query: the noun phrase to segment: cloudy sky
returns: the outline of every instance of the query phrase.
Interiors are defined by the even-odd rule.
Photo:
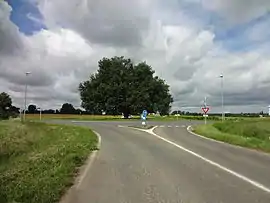
[[[77,89],[79,82],[87,79],[90,74],[97,70],[97,61],[103,57],[111,57],[117,55],[123,55],[137,61],[145,60],[153,67],[157,75],[165,79],[170,86],[174,99],[173,109],[179,107],[185,110],[199,111],[205,95],[213,113],[221,110],[221,83],[220,74],[224,74],[224,99],[226,111],[231,112],[252,111],[250,112],[266,111],[270,101],[270,0],[138,0],[134,1],[120,0],[78,0],[74,1],[60,0],[0,0],[0,92],[4,91],[9,93],[17,106],[22,108],[26,79],[25,72],[30,71],[31,75],[27,77],[29,103],[33,103],[44,108],[59,108],[63,102],[70,102],[77,107],[81,104]]]

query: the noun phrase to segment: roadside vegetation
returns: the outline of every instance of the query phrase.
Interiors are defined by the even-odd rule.
[[[93,132],[86,128],[81,127],[56,125],[30,122],[22,123],[14,121],[2,121],[0,124],[0,203],[7,203],[17,202],[24,203],[51,203],[58,202],[69,186],[73,185],[74,177],[78,171],[78,167],[82,165],[91,152],[96,149],[97,139]]]
[[[267,152],[270,152],[270,119],[266,118],[262,119],[255,119],[232,121],[229,120],[225,122],[219,122],[212,124],[195,126],[194,131],[199,134],[207,137],[225,142],[232,144],[250,148],[260,150]]]

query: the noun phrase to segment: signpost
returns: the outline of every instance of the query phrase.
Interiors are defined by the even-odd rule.
[[[42,117],[42,110],[40,107],[36,109],[39,110],[40,114],[39,117],[41,121]]]
[[[143,110],[142,115],[141,113],[142,125],[145,126],[146,125],[146,121],[147,115],[148,114],[147,110]]]
[[[208,107],[207,106],[206,102],[206,98],[205,96],[204,105],[202,108],[202,110],[204,114],[203,116],[205,121],[205,124],[207,124],[207,119],[208,115],[207,114],[210,108]]]

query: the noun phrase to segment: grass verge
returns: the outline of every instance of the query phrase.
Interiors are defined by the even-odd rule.
[[[11,121],[0,122],[0,203],[11,203],[15,202],[26,203],[49,203],[58,202],[69,186],[73,185],[74,177],[78,171],[78,167],[82,165],[89,155],[92,150],[96,150],[97,138],[92,131],[86,128],[71,126],[65,126],[31,122],[23,124],[19,122]]]
[[[270,152],[270,122],[267,118],[267,120],[244,120],[236,122],[237,121],[227,121],[223,123],[220,122],[212,124],[195,126],[194,132],[206,137],[236,145],[240,146],[259,150],[267,152]]]

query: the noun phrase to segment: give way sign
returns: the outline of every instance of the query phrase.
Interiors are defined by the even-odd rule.
[[[202,107],[202,109],[205,115],[206,113],[207,115],[208,110],[209,112],[209,107]]]

